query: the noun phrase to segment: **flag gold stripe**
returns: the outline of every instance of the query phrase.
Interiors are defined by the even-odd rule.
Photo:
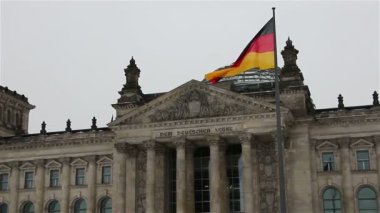
[[[259,53],[255,52],[250,52],[245,56],[243,60],[238,67],[230,67],[223,69],[219,70],[206,74],[205,79],[209,81],[216,78],[225,77],[229,77],[237,75],[242,73],[248,70],[253,68],[257,68],[261,70],[270,69],[274,68],[274,51],[270,51],[270,52]]]

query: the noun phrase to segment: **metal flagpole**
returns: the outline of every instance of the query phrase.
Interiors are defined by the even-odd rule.
[[[286,213],[286,204],[285,183],[284,164],[283,149],[284,151],[283,144],[283,138],[282,131],[281,118],[280,103],[280,99],[279,94],[280,96],[279,87],[279,74],[277,62],[277,55],[276,32],[275,9],[275,7],[272,8],[273,13],[274,29],[274,45],[275,75],[275,88],[276,110],[276,118],[277,122],[276,124],[277,128],[276,133],[276,138],[278,154],[279,172],[279,177],[280,199],[280,212],[282,213]]]

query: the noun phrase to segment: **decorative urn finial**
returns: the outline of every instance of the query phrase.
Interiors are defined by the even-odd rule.
[[[378,106],[379,104],[379,99],[378,94],[375,90],[372,96],[373,96],[373,105]]]
[[[66,123],[66,127],[65,131],[67,132],[71,132],[72,131],[71,126],[71,122],[69,118]]]
[[[97,129],[97,125],[96,124],[97,120],[94,116],[92,119],[92,124],[91,128],[92,130],[96,130]]]
[[[338,107],[339,109],[343,109],[344,108],[343,97],[341,94],[339,94],[338,99]]]
[[[47,133],[46,128],[46,124],[44,120],[41,125],[41,128],[40,133],[42,134],[46,134]]]
[[[281,55],[283,56],[284,62],[284,67],[282,68],[282,72],[299,72],[300,70],[297,65],[296,62],[297,58],[297,54],[300,52],[296,49],[295,49],[293,44],[292,43],[292,39],[291,41],[289,36],[287,41],[286,42],[286,47],[285,45],[284,50],[281,51]]]

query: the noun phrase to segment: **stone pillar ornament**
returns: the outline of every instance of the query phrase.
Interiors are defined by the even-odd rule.
[[[126,144],[126,151],[127,155],[126,166],[126,176],[125,180],[126,184],[126,189],[125,204],[125,208],[126,212],[136,212],[136,166],[137,150],[136,146],[128,144]]]
[[[45,173],[44,160],[37,160],[36,163],[37,167],[36,172],[36,176],[35,180],[36,184],[35,183],[36,191],[36,200],[35,211],[38,212],[43,212],[44,208],[44,189],[45,177]]]
[[[16,162],[12,162],[10,165],[12,170],[11,169],[10,182],[10,188],[9,186],[10,192],[10,200],[13,201],[9,203],[9,212],[19,212],[18,209],[18,203],[19,193],[18,195],[19,187],[19,164],[16,160]]]
[[[187,208],[186,207],[186,142],[185,138],[181,137],[182,138],[176,138],[174,142],[176,146],[176,212],[179,213],[185,213]]]
[[[63,158],[61,160],[62,164],[61,187],[62,185],[62,200],[60,204],[61,206],[61,211],[64,212],[69,212],[69,201],[70,203],[69,197],[70,191],[69,186],[70,188],[70,158]]]
[[[126,145],[125,143],[116,143],[114,146],[114,154],[113,175],[113,187],[115,196],[113,198],[114,211],[117,212],[126,212],[125,210],[126,202],[125,204],[126,192],[126,154],[127,150]]]
[[[352,181],[351,168],[350,161],[349,146],[349,142],[350,142],[349,138],[341,138],[339,140],[341,155],[342,174],[343,192],[343,199],[344,212],[349,213],[354,213],[355,209],[354,203],[355,201],[354,191]]]
[[[281,83],[284,86],[296,86],[303,85],[303,81],[304,79],[302,74],[296,62],[297,58],[298,50],[294,48],[292,41],[288,36],[288,40],[286,41],[286,45],[282,51],[281,52],[284,62],[284,66],[283,66],[279,75],[280,75]]]
[[[186,159],[185,164],[186,162],[186,199],[187,205],[186,210],[187,208],[187,213],[195,213],[195,209],[194,184],[194,145],[188,142],[187,144],[186,142]]]
[[[228,202],[226,197],[226,193],[227,187],[223,186],[225,177],[222,177],[221,170],[227,168],[221,168],[221,158],[220,151],[221,149],[220,144],[221,142],[219,136],[213,136],[206,138],[210,146],[210,183],[210,203],[211,201],[210,208],[211,212],[222,213],[229,211],[230,210],[222,207]]]
[[[89,162],[88,167],[87,177],[88,183],[87,181],[88,189],[88,211],[91,212],[96,212],[96,156],[90,156],[87,158]]]
[[[156,154],[155,150],[156,142],[153,140],[148,140],[150,141],[146,141],[144,145],[147,150],[147,165],[146,170],[147,168],[146,175],[146,213],[155,213],[155,160]]]
[[[253,183],[252,160],[252,136],[250,133],[247,133],[239,135],[239,139],[241,143],[242,148],[242,152],[243,174],[243,185],[242,189],[243,189],[244,208],[244,212],[247,213],[253,213],[254,211],[253,187]]]

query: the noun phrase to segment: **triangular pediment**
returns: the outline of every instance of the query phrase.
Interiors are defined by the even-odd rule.
[[[29,162],[27,162],[23,163],[20,167],[20,169],[24,170],[31,169],[35,169],[36,166],[33,164]]]
[[[12,169],[11,168],[4,164],[0,164],[0,172],[8,172]]]
[[[328,141],[325,141],[321,143],[315,148],[318,150],[334,150],[338,149],[338,145],[337,145],[333,143]]]
[[[87,166],[88,162],[80,158],[78,158],[74,160],[71,164],[71,166],[75,167],[76,166]]]
[[[48,162],[45,166],[45,168],[60,168],[62,164],[55,160],[52,160]]]
[[[139,107],[124,115],[109,124],[111,126],[123,124],[144,123],[168,121],[213,117],[230,116],[254,114],[267,113],[275,113],[275,106],[265,102],[258,101],[250,97],[213,86],[206,83],[192,80],[179,87],[159,97],[144,105]],[[282,112],[283,111],[288,109],[281,107]]]
[[[358,141],[354,142],[349,146],[352,148],[368,148],[373,147],[374,144],[368,141],[363,139],[359,139]]]
[[[104,156],[100,158],[96,163],[101,165],[106,164],[112,164],[112,159],[106,156]]]

